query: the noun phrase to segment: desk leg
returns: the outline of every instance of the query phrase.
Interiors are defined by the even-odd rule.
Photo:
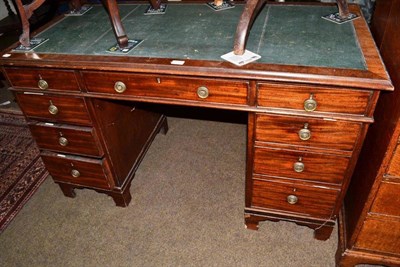
[[[66,197],[75,198],[76,196],[76,194],[74,190],[75,187],[71,185],[59,183],[58,184],[63,193]]]
[[[121,47],[119,48],[123,48],[127,47],[128,43],[128,38],[126,34],[123,26],[121,20],[116,0],[107,0],[103,2],[106,8],[111,21],[115,36],[116,36],[118,44]]]

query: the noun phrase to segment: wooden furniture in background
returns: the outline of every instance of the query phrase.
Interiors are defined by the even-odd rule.
[[[363,148],[345,199],[344,208],[340,217],[340,240],[337,255],[337,266],[349,267],[358,264],[379,264],[389,266],[400,266],[400,74],[399,70],[400,54],[400,36],[399,32],[400,18],[400,0],[378,0],[375,12],[372,21],[372,31],[395,88],[395,92],[382,92],[374,115],[376,121],[370,128],[366,137],[365,144]]]
[[[317,51],[298,46],[294,52],[303,51],[319,59],[313,63],[305,62],[306,57],[299,57],[299,63],[289,63],[297,55],[291,54],[279,55],[276,60],[286,59],[283,63],[274,63],[273,54],[266,54],[257,62],[240,67],[221,60],[218,48],[229,50],[237,21],[227,19],[240,14],[240,6],[222,13],[213,11],[204,5],[169,5],[168,15],[151,17],[154,25],[148,25],[149,20],[136,15],[133,26],[146,29],[161,26],[177,32],[172,40],[169,34],[158,33],[150,36],[128,55],[110,55],[100,49],[108,46],[96,35],[88,34],[99,30],[99,21],[94,25],[88,20],[83,32],[70,31],[70,40],[80,42],[75,45],[59,45],[65,34],[58,31],[76,23],[74,17],[69,17],[43,33],[53,38],[31,53],[4,52],[0,58],[2,69],[9,81],[21,107],[28,120],[49,171],[66,196],[74,196],[74,188],[89,188],[111,195],[119,206],[127,205],[130,199],[129,186],[138,165],[155,134],[166,127],[163,116],[153,112],[149,103],[244,111],[248,116],[245,222],[248,228],[257,230],[260,220],[286,220],[315,229],[315,238],[323,240],[329,238],[334,226],[369,124],[373,122],[372,116],[380,91],[392,88],[366,23],[361,18],[342,28],[315,15],[315,11],[324,14],[332,11],[332,6],[300,5],[268,5],[264,14],[281,22],[283,29],[288,21],[282,14],[298,15],[290,36],[300,43],[298,20],[315,27],[304,41],[315,40],[309,44],[317,45],[322,38],[330,38],[333,49],[337,46],[351,50],[346,62],[328,56],[325,48]],[[262,18],[252,30],[257,35],[253,41],[262,53],[270,51],[264,47],[272,40],[263,34],[267,21]],[[89,37],[100,40],[96,45],[99,49],[90,52],[91,47],[80,45],[84,42],[91,43]],[[193,19],[194,13],[183,16],[188,11],[202,14],[202,24]],[[205,25],[214,25],[213,31],[202,31]],[[351,12],[361,14],[357,6],[350,6]],[[226,24],[215,23],[226,15]],[[177,27],[174,23],[180,14],[181,21]],[[218,37],[215,41],[210,37],[215,31]],[[195,50],[194,59],[186,55]],[[348,61],[355,63],[347,67],[342,66]],[[132,10],[140,11],[142,7],[133,6]],[[348,38],[349,44],[343,43],[342,38]],[[338,29],[336,38],[330,37]],[[286,53],[290,47],[278,51]],[[153,44],[163,44],[162,49]],[[84,46],[85,51],[75,50]]]

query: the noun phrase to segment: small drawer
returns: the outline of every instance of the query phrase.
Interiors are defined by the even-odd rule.
[[[55,181],[65,182],[77,185],[93,187],[96,188],[109,189],[110,185],[107,179],[107,171],[104,165],[104,161],[103,160],[72,156],[47,152],[42,152],[41,156],[50,174]]]
[[[87,90],[90,92],[109,94],[119,94],[124,95],[157,98],[165,98],[181,100],[199,101],[230,104],[247,105],[248,87],[248,82],[217,79],[203,79],[189,78],[170,76],[160,76],[136,75],[120,73],[114,73],[84,72],[83,75]]]
[[[26,92],[16,94],[18,103],[24,113],[28,117],[38,119],[42,119],[53,122],[63,122],[82,125],[91,125],[91,120],[86,107],[85,100],[80,97],[75,97],[55,96],[43,94],[33,94]]]
[[[331,218],[340,190],[332,188],[302,185],[281,182],[277,180],[260,180],[254,179],[253,184],[252,201],[251,205],[255,208],[270,209],[280,212],[290,212],[313,217],[326,219]]]
[[[312,85],[308,86],[298,85],[292,85],[265,83],[260,83],[258,86],[258,93],[257,100],[258,106],[262,107],[299,110],[309,112],[323,112],[340,113],[360,115],[366,114],[372,94],[372,91],[363,90],[341,89],[320,87]]]
[[[349,162],[349,158],[325,154],[284,150],[275,148],[255,147],[254,158],[254,173],[264,175],[275,177],[279,177],[292,178],[312,181],[328,183],[340,185],[344,178]]]
[[[388,182],[382,182],[379,189],[371,208],[371,213],[375,213],[384,215],[389,216],[396,216],[400,218],[400,183]]]
[[[387,174],[391,176],[399,177],[400,179],[400,144],[398,144],[392,156],[389,166],[387,170]]]
[[[356,242],[355,247],[359,249],[365,249],[371,251],[376,251],[393,254],[400,255],[400,221],[393,220],[387,221],[382,218],[376,219],[368,218],[364,223],[361,230]]]
[[[343,121],[336,121],[312,118],[304,117],[276,116],[272,115],[262,115],[258,114],[256,117],[256,141],[287,144],[299,146],[313,147],[351,151],[354,149],[355,143],[358,137],[362,127],[361,123],[355,123]]]
[[[80,89],[74,72],[66,70],[39,69],[21,68],[5,68],[6,72],[11,84],[13,88],[35,89],[43,91],[51,90],[72,91],[80,91]]]
[[[88,156],[100,157],[104,154],[99,143],[98,138],[95,132],[94,128],[65,125],[55,125],[51,123],[44,123],[40,122],[29,126],[33,136],[40,149],[44,149],[64,153],[69,153]]]

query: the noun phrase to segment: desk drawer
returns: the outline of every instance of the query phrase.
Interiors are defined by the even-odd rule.
[[[65,70],[34,69],[26,68],[5,68],[8,77],[11,83],[12,87],[17,88],[24,88],[42,90],[42,91],[49,90],[74,91],[80,91],[80,89],[74,72]]]
[[[247,105],[248,86],[247,82],[217,79],[203,79],[163,76],[155,76],[114,73],[84,72],[83,75],[86,86],[89,92],[135,96],[159,98],[166,98],[183,100],[198,101],[232,104]],[[117,82],[122,82],[126,89],[120,93],[116,92],[115,87]]]
[[[94,128],[88,127],[82,127],[66,125],[52,125],[48,123],[37,123],[30,126],[31,132],[39,148],[64,153],[69,153],[97,157],[103,156],[103,152],[100,145],[96,134]]]
[[[312,95],[313,100],[316,101],[316,108],[314,112],[325,112],[340,113],[362,115],[366,114],[372,94],[371,91],[363,90],[339,89],[313,86],[291,85],[262,83],[258,85],[258,96],[257,98],[258,106],[271,108],[290,109],[305,111],[305,103],[310,97]]]
[[[107,179],[106,171],[103,160],[63,155],[46,152],[42,152],[41,156],[50,174],[55,181],[65,182],[77,185],[88,186],[98,188],[109,189],[110,185]]]
[[[335,149],[348,151],[352,151],[361,130],[361,123],[354,123],[342,121],[331,121],[320,119],[301,117],[275,116],[264,115],[257,115],[256,120],[256,141],[287,144],[300,146],[317,147],[327,149]],[[310,137],[304,135],[304,131]]]
[[[400,178],[400,144],[398,144],[394,152],[390,163],[387,172],[387,174],[391,176],[395,176]]]
[[[392,216],[396,216],[400,218],[400,183],[390,182],[382,182],[376,196],[373,204],[371,208],[371,212],[379,214]]]
[[[361,230],[356,242],[355,247],[361,249],[366,249],[370,251],[378,251],[386,253],[390,253],[400,255],[400,221],[391,220],[387,221],[383,219],[376,219],[368,218],[364,223]]]
[[[80,97],[74,97],[56,96],[41,94],[18,93],[16,94],[19,105],[27,117],[47,120],[53,122],[62,122],[83,125],[91,125],[91,120],[86,107],[84,99]]]
[[[324,154],[306,152],[292,151],[273,148],[259,147],[255,147],[254,158],[254,173],[276,177],[282,177],[316,181],[335,184],[341,184],[346,172],[349,161],[349,158]]]
[[[254,189],[252,195],[252,207],[258,208],[271,209],[280,212],[291,212],[313,217],[330,219],[335,206],[336,200],[341,190],[332,188],[325,188],[303,185],[298,185],[294,183],[287,183],[276,180],[271,180],[267,181],[254,179],[253,184]]]

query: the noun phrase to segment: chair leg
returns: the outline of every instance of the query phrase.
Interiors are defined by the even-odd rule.
[[[122,48],[127,47],[128,43],[128,38],[126,34],[123,26],[121,20],[116,0],[105,0],[103,2],[108,12],[112,25],[115,34],[117,39],[118,45]]]

